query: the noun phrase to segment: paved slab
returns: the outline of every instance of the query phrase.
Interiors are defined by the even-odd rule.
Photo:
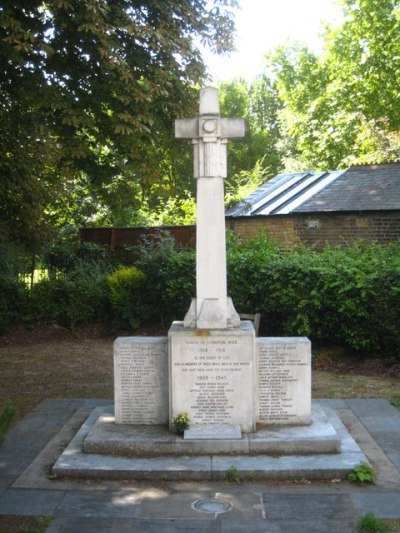
[[[349,409],[339,409],[338,412],[342,420],[346,426],[353,435],[355,439],[365,452],[376,474],[377,480],[387,485],[393,485],[400,488],[400,472],[398,472],[392,461],[388,458],[384,452],[354,413]]]
[[[400,472],[400,453],[396,453],[398,454],[388,454],[388,457],[391,462],[396,466],[397,470],[399,470]]]
[[[65,493],[63,499],[59,503],[53,513],[56,516],[60,515],[90,517],[100,517],[104,518],[109,517],[134,518],[140,499],[140,494],[134,492],[122,491],[94,491],[90,492],[86,491],[70,491]]]
[[[225,465],[220,465],[221,480],[153,482],[126,481],[48,479],[50,463],[71,438],[83,415],[99,404],[110,405],[108,401],[100,402],[92,400],[49,400],[42,404],[7,435],[5,444],[0,450],[0,514],[50,515],[55,517],[47,530],[51,533],[88,531],[121,533],[192,532],[223,533],[248,532],[309,533],[356,532],[356,522],[368,512],[374,512],[379,518],[400,519],[400,485],[391,484],[380,476],[376,485],[361,487],[344,481],[340,483],[303,481],[289,483],[257,481],[252,474],[252,481],[243,480],[239,483],[227,483],[223,481],[224,469],[234,465],[237,457],[231,455]],[[379,473],[390,467],[386,472],[393,478],[398,475],[400,451],[395,440],[383,444],[387,450],[394,450],[392,454],[386,453],[374,436],[382,437],[382,426],[374,423],[380,413],[392,421],[389,426],[392,435],[396,436],[399,414],[386,400],[324,400],[318,402],[329,416],[334,413],[333,426],[342,439],[343,456],[356,454],[358,449],[355,438],[359,440],[363,454],[376,464]],[[232,510],[217,516],[201,513],[192,507],[193,498],[210,498],[218,496],[232,503]],[[336,414],[345,410],[352,420],[352,434],[347,433],[341,420]],[[36,433],[30,438],[25,438],[30,432]]]
[[[391,519],[399,519],[400,515],[400,492],[388,492],[377,494],[373,494],[358,492],[360,493],[352,494],[350,497],[358,513],[362,516],[369,512],[374,513],[377,517]]]
[[[194,503],[200,500],[214,500],[226,502],[231,506],[229,511],[217,515],[220,518],[228,518],[233,520],[242,518],[263,520],[262,497],[260,493],[255,493],[250,490],[245,492],[233,493],[228,491],[218,492],[206,491],[208,492],[189,492],[167,495],[158,498],[150,497],[144,492],[140,508],[136,516],[142,518],[152,518],[156,516],[160,518],[176,518],[212,520],[216,517],[214,514],[196,510]]]
[[[60,503],[64,496],[64,491],[51,491],[36,489],[13,489],[11,488],[3,494],[0,500],[0,514],[37,515],[48,516],[53,515],[58,504]]]
[[[353,521],[337,519],[332,520],[318,519],[313,521],[285,520],[268,520],[263,523],[253,521],[249,522],[232,522],[227,520],[221,521],[221,533],[239,533],[244,531],[254,533],[344,533],[354,533],[359,532]]]
[[[346,496],[341,494],[315,495],[311,499],[307,494],[301,495],[287,494],[283,499],[281,495],[271,494],[263,494],[263,502],[266,519],[281,520],[304,520],[333,519],[337,518],[346,519],[354,518],[355,510],[353,505]]]
[[[16,481],[17,477],[15,476],[2,475],[0,478],[0,497],[3,492],[4,492]]]
[[[56,517],[45,533],[84,533],[92,531],[98,533],[199,533],[221,533],[221,528],[220,523],[201,520],[185,520],[135,519],[120,519],[122,518],[107,519],[64,517]]]

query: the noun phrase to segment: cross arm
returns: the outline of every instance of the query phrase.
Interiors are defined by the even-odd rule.
[[[199,121],[198,116],[194,118],[182,119],[175,119],[175,137],[183,139],[190,139],[197,138],[199,133]]]
[[[244,137],[245,133],[245,122],[243,118],[221,118],[221,138],[240,138]]]

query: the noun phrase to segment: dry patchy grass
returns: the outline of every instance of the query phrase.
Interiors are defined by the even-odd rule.
[[[0,405],[8,402],[16,407],[19,417],[23,416],[43,400],[47,398],[113,398],[113,376],[112,339],[85,339],[83,340],[66,340],[24,345],[12,345],[0,348]]]
[[[3,533],[44,533],[47,528],[50,524],[52,520],[52,517],[32,516],[25,516],[5,515],[0,516],[0,531]]]
[[[313,398],[393,398],[400,395],[399,379],[390,377],[357,375],[351,374],[340,374],[317,370],[313,371],[312,394]]]

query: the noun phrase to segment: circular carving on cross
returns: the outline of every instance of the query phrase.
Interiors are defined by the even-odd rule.
[[[213,133],[216,131],[217,125],[217,121],[214,119],[207,119],[209,120],[205,120],[203,124],[203,131],[207,133]]]

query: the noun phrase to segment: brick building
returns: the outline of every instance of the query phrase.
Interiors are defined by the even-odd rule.
[[[359,241],[385,243],[391,242],[400,238],[400,163],[393,164],[358,166],[342,171],[312,172],[303,172],[277,175],[255,191],[243,202],[227,211],[227,226],[243,238],[257,237],[261,228],[285,248],[292,248],[300,243],[309,244],[321,249],[325,244],[336,245],[348,245]]]

